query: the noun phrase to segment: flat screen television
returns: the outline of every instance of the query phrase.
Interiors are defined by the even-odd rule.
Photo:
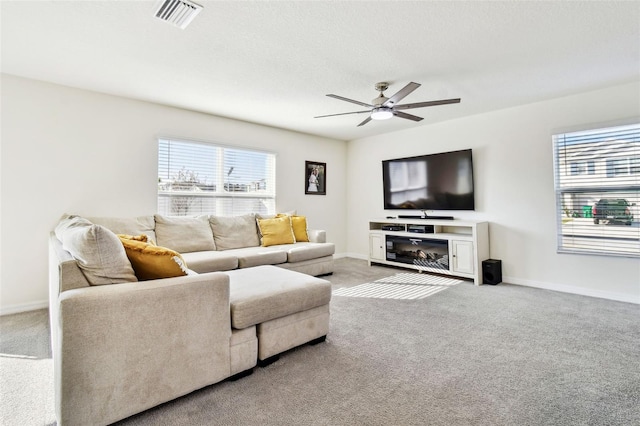
[[[383,173],[384,209],[443,210],[475,210],[472,153],[471,149],[403,158],[382,161]]]

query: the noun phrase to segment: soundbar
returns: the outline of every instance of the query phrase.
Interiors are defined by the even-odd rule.
[[[455,218],[452,216],[426,216],[406,215],[398,215],[398,218],[405,219],[426,219],[447,220],[452,220]]]

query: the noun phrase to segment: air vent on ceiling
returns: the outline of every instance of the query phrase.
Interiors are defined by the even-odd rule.
[[[163,0],[159,6],[155,14],[157,18],[178,27],[182,29],[186,28],[195,17],[203,8],[202,6],[187,0]]]

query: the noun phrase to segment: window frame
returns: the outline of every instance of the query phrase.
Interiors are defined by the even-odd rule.
[[[640,173],[636,171],[637,158],[640,154],[640,121],[625,125],[613,125],[571,132],[556,132],[552,135],[554,182],[554,191],[556,202],[557,252],[562,253],[640,258]],[[615,205],[615,209],[603,212],[599,207]],[[610,204],[600,200],[619,201]]]
[[[158,185],[156,194],[158,214],[170,216],[190,216],[204,214],[211,214],[219,216],[235,216],[250,213],[256,213],[268,215],[276,213],[276,172],[277,156],[275,152],[260,149],[178,137],[158,136],[156,140],[158,157],[157,165]],[[199,156],[198,161],[206,163],[212,176],[206,176],[203,183],[192,177],[192,182],[188,190],[172,190],[171,186],[183,183],[172,176],[184,161],[172,159],[171,150],[179,149],[180,145],[207,155],[211,155],[211,163]],[[243,154],[249,156],[244,159],[249,160],[253,157],[265,156],[264,173],[259,179],[251,182],[230,184],[229,177],[233,169],[251,173],[262,166],[244,167],[230,159],[235,157],[241,162]],[[192,206],[188,206],[185,212],[175,211],[173,206],[166,206],[173,201],[160,201],[164,198],[170,200],[180,198],[187,198],[191,200],[199,200],[200,204],[209,204],[209,208],[198,207],[192,211]],[[250,202],[264,204],[264,209],[237,207]],[[183,166],[179,170],[197,175],[193,160],[191,169],[187,169]],[[163,155],[163,143],[168,144],[167,153]],[[186,155],[185,150],[173,156]],[[230,171],[225,177],[225,170]],[[161,164],[164,160],[168,164]],[[200,190],[201,186],[207,189]],[[229,190],[234,187],[238,190]]]

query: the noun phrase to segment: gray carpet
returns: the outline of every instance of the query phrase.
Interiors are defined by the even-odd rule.
[[[361,284],[350,287],[345,287],[339,288],[333,291],[333,296],[378,298],[387,299],[422,299],[433,295],[450,287],[465,282],[456,278],[437,276],[429,274],[417,274],[414,272],[402,272],[388,277],[382,278],[370,283]]]
[[[640,306],[505,284],[476,287],[467,280],[423,299],[396,299],[333,295],[331,311],[331,331],[325,343],[297,348],[283,355],[279,361],[240,380],[213,385],[120,422],[120,425],[555,425],[640,425]],[[54,422],[46,311],[0,317],[0,404],[3,425],[50,424]],[[328,279],[334,284],[334,291],[376,281],[406,271],[381,267],[368,268],[363,260],[339,259],[335,274]]]

